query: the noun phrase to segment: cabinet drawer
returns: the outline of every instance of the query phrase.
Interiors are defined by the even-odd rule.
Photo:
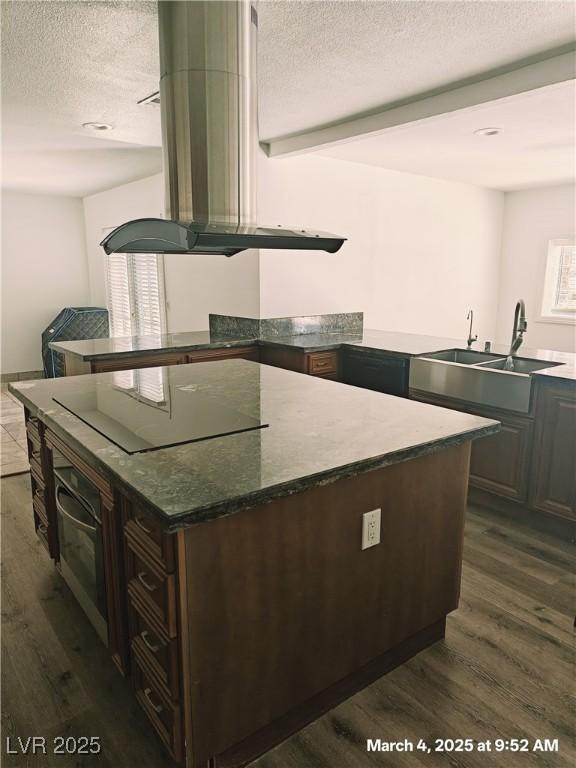
[[[255,361],[259,361],[259,349],[255,346],[249,346],[247,347],[230,347],[208,350],[199,350],[194,352],[190,352],[187,356],[188,363],[201,362],[205,362],[228,359],[245,359]]]
[[[150,556],[152,560],[157,561],[160,569],[164,568],[169,573],[174,571],[175,565],[175,558],[174,537],[165,533],[157,522],[139,508],[134,506],[133,514],[130,520],[126,523],[125,532],[128,539],[133,541]]]
[[[168,701],[157,682],[149,672],[142,665],[137,655],[133,653],[133,682],[136,698],[142,708],[164,744],[176,761],[180,761],[182,753],[182,738],[180,709]]]
[[[45,496],[44,491],[37,487],[33,495],[33,508],[35,513],[43,524],[47,527],[49,526],[47,511],[46,512]]]
[[[44,482],[44,477],[43,470],[40,453],[32,452],[29,456],[29,462],[32,473],[42,482]]]
[[[32,489],[34,493],[36,489],[45,490],[45,481],[43,473],[39,469],[39,465],[38,461],[35,461],[34,466],[31,460],[30,463],[31,477],[32,485]]]
[[[169,638],[141,613],[135,605],[131,603],[130,610],[130,623],[131,645],[133,652],[137,654],[144,669],[149,670],[163,684],[167,696],[173,701],[179,701],[179,673],[177,640]]]
[[[308,373],[312,375],[317,375],[336,374],[338,370],[338,354],[335,350],[334,351],[326,352],[311,353],[308,355],[307,366]]]
[[[167,573],[154,562],[148,559],[145,551],[140,548],[137,542],[127,536],[127,557],[128,593],[131,601],[138,610],[143,614],[151,617],[155,624],[160,627],[169,638],[176,638],[177,630],[175,582],[175,576]]]
[[[29,418],[26,424],[26,430],[28,439],[34,444],[35,450],[39,452],[41,447],[41,443],[39,430],[37,421]]]
[[[95,360],[92,365],[93,372],[97,373],[102,372],[110,372],[122,370],[129,370],[153,367],[167,366],[185,363],[186,359],[185,354],[173,354],[143,355],[128,356],[128,357],[104,360]]]
[[[35,515],[36,532],[41,542],[46,549],[51,558],[52,556],[47,525],[36,516]]]

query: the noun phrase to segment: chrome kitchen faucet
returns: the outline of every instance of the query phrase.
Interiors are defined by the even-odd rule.
[[[514,370],[514,365],[512,359],[523,342],[523,335],[527,329],[527,323],[525,315],[525,303],[523,299],[520,299],[517,303],[515,309],[511,343],[508,357],[505,364],[506,370]]]
[[[470,309],[466,319],[470,321],[469,332],[467,342],[467,349],[471,349],[472,345],[478,338],[477,334],[473,336],[472,334],[473,326],[473,318],[474,314],[472,309]]]

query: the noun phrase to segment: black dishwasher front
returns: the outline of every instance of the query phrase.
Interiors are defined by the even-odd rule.
[[[343,357],[343,379],[344,383],[393,395],[407,397],[408,393],[409,373],[409,358],[396,357],[384,354],[352,350],[344,350]]]

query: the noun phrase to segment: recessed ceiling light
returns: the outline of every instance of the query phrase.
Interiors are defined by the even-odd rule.
[[[501,129],[494,127],[486,127],[488,128],[483,128],[475,130],[474,133],[475,135],[484,136],[492,136],[497,135],[501,133]]]
[[[82,124],[82,127],[87,130],[96,131],[106,131],[111,130],[113,126],[109,124],[97,122],[87,122]]]

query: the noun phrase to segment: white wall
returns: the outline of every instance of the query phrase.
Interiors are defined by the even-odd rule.
[[[161,174],[146,178],[83,198],[86,240],[86,251],[89,265],[90,291],[93,304],[106,306],[105,263],[105,254],[100,244],[104,235],[104,230],[112,228],[131,219],[147,217],[161,217],[163,209],[163,187]]]
[[[545,262],[549,239],[574,238],[575,228],[575,186],[569,184],[505,193],[505,212],[500,281],[500,294],[497,332],[500,341],[509,342],[515,305],[518,299],[523,298],[526,302],[528,329],[525,335],[525,346],[531,348],[553,349],[576,352],[575,326],[539,321]]]
[[[259,168],[259,220],[263,223],[282,223],[327,230],[349,238],[338,253],[262,251],[260,271],[261,317],[364,310],[366,327],[467,338],[466,312],[471,307],[475,309],[476,329],[481,338],[493,338],[496,324],[503,202],[502,192],[312,155],[270,160],[261,154]]]
[[[74,198],[33,194],[2,190],[2,373],[42,370],[41,333],[59,310],[66,306],[81,306],[89,304],[89,286],[85,247],[82,200]]]
[[[259,223],[296,225],[340,233],[349,239],[337,255],[306,251],[247,251],[229,259],[217,256],[165,256],[165,268],[169,331],[207,329],[209,312],[266,317],[364,310],[366,327],[452,336],[466,338],[468,307],[474,307],[478,334],[492,339],[495,329],[503,194],[475,187],[312,155],[271,161],[260,152],[258,171]],[[158,175],[85,198],[84,202],[92,300],[98,303],[105,301],[104,254],[99,244],[103,229],[133,218],[161,215],[163,190],[162,177]]]
[[[525,346],[566,350],[574,350],[574,327],[538,322],[543,265],[549,239],[574,236],[574,185],[506,193],[312,155],[274,160],[259,157],[259,222],[325,229],[349,238],[338,254],[290,251],[249,251],[231,258],[208,256],[166,256],[165,263],[169,331],[207,329],[209,312],[267,317],[364,310],[366,327],[466,338],[468,307],[475,309],[476,331],[481,338],[508,341],[514,305],[519,297],[526,299],[529,325]],[[40,332],[61,307],[69,305],[105,304],[104,254],[99,244],[105,229],[136,217],[161,215],[164,191],[160,174],[85,198],[83,202],[78,199],[4,191],[2,202],[2,369],[4,373],[41,369]]]
[[[167,327],[170,332],[208,329],[208,316],[209,312],[257,317],[259,308],[258,252],[248,251],[228,259],[223,256],[203,256],[167,255],[164,260],[167,302]],[[90,268],[90,281],[92,300],[98,303],[105,302],[105,255],[99,244],[102,240],[103,230],[136,218],[162,216],[164,188],[161,174],[84,198],[86,229],[86,245]]]

